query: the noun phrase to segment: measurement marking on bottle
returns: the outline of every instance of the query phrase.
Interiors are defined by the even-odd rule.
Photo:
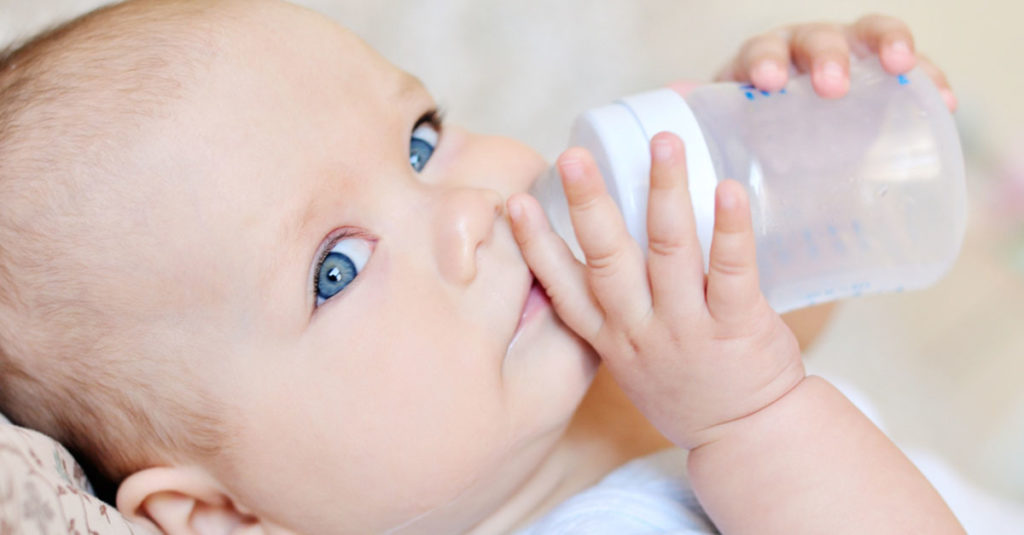
[[[757,87],[750,83],[746,83],[739,86],[739,89],[744,92],[745,96],[748,100],[754,101],[756,98],[756,94],[759,93],[765,97],[771,97],[772,92],[758,89]],[[778,91],[779,94],[786,94],[787,92],[786,88],[783,88]]]
[[[861,225],[858,220],[851,221],[851,226],[854,232],[857,237],[862,249],[867,250],[871,248],[869,243],[865,235],[863,234]]]
[[[819,303],[823,301],[822,294],[824,292],[813,292],[805,295],[804,299],[808,305],[814,305]]]
[[[816,258],[818,255],[819,251],[817,246],[814,242],[813,237],[810,230],[803,230],[803,236],[810,256]]]
[[[839,234],[838,230],[835,226],[831,224],[827,226],[827,231],[832,238],[833,247],[838,254],[845,254],[846,250],[844,242],[842,238]]]
[[[790,263],[790,255],[784,246],[780,238],[774,236],[766,239],[765,244],[766,253],[765,256],[768,257],[768,252],[773,262],[782,264],[784,265]]]

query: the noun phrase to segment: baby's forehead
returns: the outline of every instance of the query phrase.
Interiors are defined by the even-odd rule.
[[[15,143],[4,141],[0,171],[49,185],[54,191],[36,197],[36,205],[16,214],[5,205],[3,215],[17,225],[41,229],[57,263],[62,255],[73,255],[91,292],[110,301],[115,292],[124,293],[124,303],[168,311],[196,306],[195,299],[228,316],[227,303],[238,296],[261,299],[254,283],[275,273],[275,263],[292,263],[282,295],[305,291],[306,273],[319,238],[298,240],[290,233],[325,184],[339,184],[338,175],[355,175],[353,165],[374,165],[379,146],[360,144],[364,139],[386,139],[370,131],[396,115],[389,107],[409,79],[350,33],[328,19],[286,3],[248,1],[132,2],[114,7],[43,38],[0,72],[0,92],[7,96],[0,104],[31,102],[6,117],[18,135]],[[408,145],[408,130],[395,129],[389,143],[400,164]],[[189,6],[193,11],[174,11],[173,6]],[[38,223],[42,212],[50,223]]]
[[[24,122],[31,125],[23,142],[35,161],[61,161],[69,169],[90,169],[89,184],[83,184],[97,200],[93,216],[113,227],[134,219],[176,226],[207,220],[211,227],[239,226],[250,230],[249,221],[263,213],[282,209],[281,196],[303,186],[294,177],[317,175],[318,170],[291,149],[321,147],[318,154],[329,155],[344,144],[317,134],[357,138],[362,128],[378,117],[365,104],[409,87],[408,77],[384,60],[356,36],[319,14],[278,1],[138,2],[120,5],[79,22],[77,26],[35,49],[49,58],[34,78],[37,107],[45,121],[26,113]],[[328,155],[319,162],[340,172],[352,162],[334,161]],[[51,88],[59,88],[51,102],[45,96]],[[219,214],[213,221],[207,212]]]

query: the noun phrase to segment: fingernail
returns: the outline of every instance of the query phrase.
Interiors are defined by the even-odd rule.
[[[580,180],[583,175],[583,163],[577,160],[569,159],[560,162],[560,169],[565,179],[575,182]]]
[[[521,201],[515,200],[510,200],[508,204],[508,210],[510,218],[514,221],[519,221],[522,215],[523,211]]]
[[[667,162],[671,159],[672,153],[672,145],[667,141],[663,140],[653,141],[652,144],[653,153],[656,160],[660,162]]]
[[[839,63],[830,60],[825,62],[820,69],[821,77],[828,81],[839,83],[844,79],[845,75],[842,67]]]
[[[782,71],[776,62],[771,60],[764,60],[755,67],[752,77],[762,84],[766,84],[774,86],[780,82]]]
[[[889,51],[890,55],[898,57],[907,56],[911,55],[911,51],[909,45],[906,41],[901,40],[897,40],[890,43],[889,47]]]
[[[734,193],[726,190],[719,191],[718,203],[721,210],[730,211],[736,207],[738,203]]]

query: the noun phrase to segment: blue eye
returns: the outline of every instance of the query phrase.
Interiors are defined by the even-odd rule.
[[[339,293],[353,281],[368,261],[372,248],[367,240],[359,238],[347,238],[343,235],[323,257],[316,269],[314,277],[317,306],[321,305],[327,300]]]
[[[410,141],[410,153],[409,158],[410,164],[416,172],[421,172],[431,157],[438,143],[440,132],[440,120],[438,112],[431,111],[421,119],[412,133]]]

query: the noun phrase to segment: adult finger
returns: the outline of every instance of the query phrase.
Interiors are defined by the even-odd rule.
[[[950,111],[953,112],[957,109],[958,102],[950,86],[950,84],[944,72],[936,66],[924,55],[918,54],[917,59],[917,65],[932,81],[936,86]]]
[[[852,46],[859,49],[864,49],[879,56],[883,69],[892,74],[902,74],[915,67],[916,61],[914,39],[908,27],[902,20],[889,16],[877,14],[872,14],[861,18],[852,25],[849,30]]]
[[[790,54],[787,36],[782,32],[769,32],[749,39],[743,44],[738,55],[722,74],[721,78],[741,82],[750,82],[759,89],[767,91],[776,91],[783,88],[788,80],[788,73],[790,62]]]
[[[849,58],[850,52],[846,35],[839,25],[827,23],[801,25],[793,28],[791,33],[790,48],[794,63],[800,72],[810,73],[813,87],[818,95],[827,98],[837,98],[845,95],[849,88]]]

